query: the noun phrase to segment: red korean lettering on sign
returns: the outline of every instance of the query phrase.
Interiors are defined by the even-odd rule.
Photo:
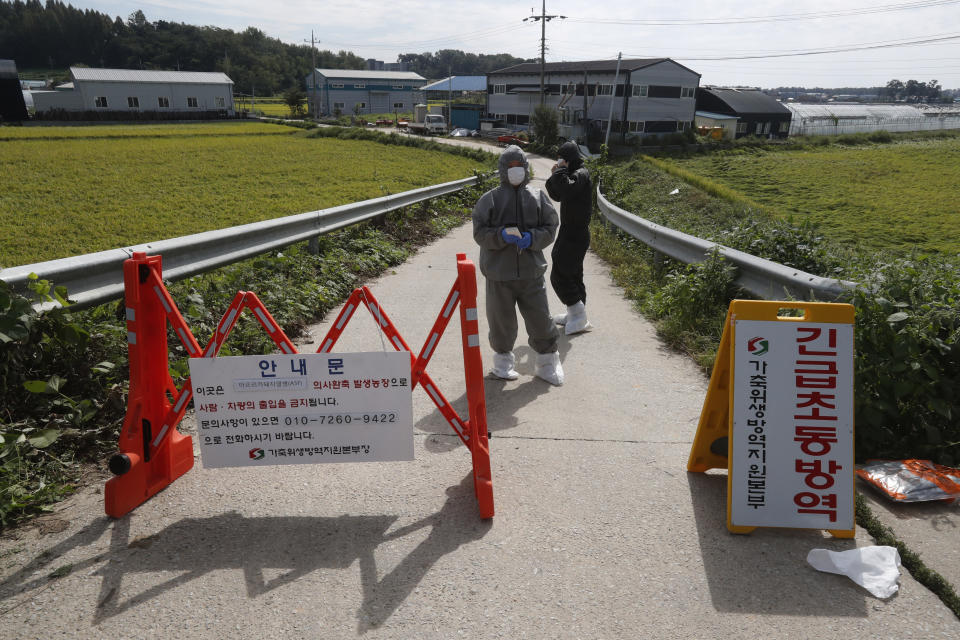
[[[832,523],[837,520],[837,495],[825,492],[835,485],[837,473],[844,467],[835,460],[827,458],[838,439],[836,424],[839,418],[837,411],[836,394],[828,391],[837,389],[838,370],[837,329],[798,326],[796,330],[797,356],[794,365],[795,388],[794,441],[799,444],[794,470],[803,477],[804,485],[810,490],[797,492],[793,499],[797,513],[827,515]]]

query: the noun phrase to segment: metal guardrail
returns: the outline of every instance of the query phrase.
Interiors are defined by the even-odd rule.
[[[18,291],[26,292],[30,274],[34,273],[58,286],[66,286],[70,300],[75,302],[70,309],[82,309],[122,297],[124,289],[123,276],[123,262],[131,257],[135,251],[163,256],[164,279],[173,281],[189,277],[371,219],[389,212],[433,198],[449,194],[479,183],[483,176],[468,178],[331,208],[164,240],[50,261],[1,269],[0,277]],[[44,303],[36,306],[40,311],[56,307],[59,303]]]
[[[813,298],[824,301],[835,301],[849,296],[851,290],[860,286],[855,282],[826,278],[801,271],[656,224],[624,210],[609,202],[597,186],[597,201],[602,214],[617,227],[659,252],[685,263],[703,262],[709,253],[716,250],[730,263],[737,267],[737,277],[735,281],[739,286],[762,299],[775,300],[787,297],[800,300],[809,300]]]

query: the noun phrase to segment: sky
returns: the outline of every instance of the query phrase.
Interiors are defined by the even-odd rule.
[[[701,85],[750,86],[860,87],[885,85],[890,79],[938,80],[944,89],[960,88],[960,0],[793,0],[692,0],[679,4],[665,1],[609,0],[597,2],[547,0],[546,14],[560,16],[546,22],[547,62],[616,59],[618,53],[631,58],[668,57],[701,74]],[[524,19],[541,13],[542,3],[501,0],[469,1],[408,0],[401,3],[364,0],[333,2],[322,0],[166,0],[141,2],[67,0],[71,5],[126,18],[140,8],[150,22],[162,20],[241,31],[252,26],[287,43],[309,43],[312,31],[320,49],[353,51],[358,56],[394,62],[399,54],[454,49],[476,53],[506,53],[525,58],[540,58],[541,22]]]

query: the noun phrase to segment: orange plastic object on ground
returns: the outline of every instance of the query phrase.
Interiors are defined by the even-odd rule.
[[[913,502],[943,500],[952,501],[960,497],[960,469],[943,466],[928,460],[909,459],[900,461],[871,461],[864,467],[856,471],[858,476],[876,487],[892,499],[899,502]]]

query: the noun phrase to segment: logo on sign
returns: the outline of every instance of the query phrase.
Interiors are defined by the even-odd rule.
[[[265,451],[259,448],[254,448],[249,451],[249,457],[254,460],[259,460],[265,457]]]
[[[769,344],[767,339],[762,337],[754,337],[748,341],[747,347],[749,352],[757,356],[761,356],[767,353],[769,349]]]

